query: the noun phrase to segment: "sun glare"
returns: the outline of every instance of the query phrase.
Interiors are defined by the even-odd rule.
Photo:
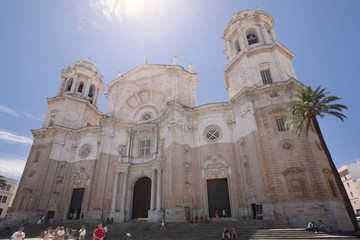
[[[137,16],[141,15],[144,8],[145,2],[144,0],[125,0],[125,7],[127,11],[130,15]]]

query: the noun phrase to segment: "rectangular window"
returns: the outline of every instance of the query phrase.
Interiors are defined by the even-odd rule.
[[[8,184],[6,187],[6,191],[10,191],[11,187],[12,186]]]
[[[2,201],[0,202],[5,203],[7,199],[7,196],[3,196]]]
[[[142,140],[140,143],[140,157],[150,156],[150,141],[149,139],[147,140]]]
[[[286,130],[283,119],[276,119],[276,122],[278,129],[279,132],[286,131]]]
[[[6,185],[2,186],[1,185],[0,190],[5,190]]]
[[[266,70],[264,70],[260,71],[262,79],[264,85],[267,84],[273,83],[272,82],[271,76],[270,74],[270,70],[268,69]]]
[[[0,216],[2,214],[3,210],[4,209],[0,208]]]
[[[0,197],[0,201],[1,201],[3,196],[1,194]]]

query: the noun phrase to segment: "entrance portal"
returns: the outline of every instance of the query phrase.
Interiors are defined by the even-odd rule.
[[[73,189],[72,199],[71,200],[68,217],[69,220],[73,218],[71,216],[70,218],[70,213],[73,216],[76,212],[76,219],[79,219],[81,212],[83,197],[85,188],[75,188],[77,189]]]
[[[150,209],[151,187],[151,182],[150,178],[146,177],[142,177],[144,178],[141,178],[135,183],[133,196],[132,215],[132,219],[147,219],[148,217],[148,212]]]
[[[227,178],[224,178],[220,179],[211,179],[207,180],[208,201],[209,211],[209,216],[211,217],[215,217],[215,211],[218,210],[219,216],[222,217],[222,213],[225,208],[226,216],[227,217],[231,217],[231,213],[229,196]]]

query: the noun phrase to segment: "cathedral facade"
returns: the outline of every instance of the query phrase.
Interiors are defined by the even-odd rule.
[[[289,115],[288,106],[296,94],[304,87],[297,79],[291,62],[294,54],[277,41],[273,28],[275,23],[270,15],[256,8],[233,15],[222,36],[225,42],[225,55],[229,64],[224,68],[226,89],[230,98],[229,102],[213,103],[197,106],[196,99],[196,86],[199,82],[197,74],[178,65],[175,57],[173,65],[144,64],[123,75],[119,75],[108,85],[106,114],[98,110],[99,99],[105,88],[102,75],[95,65],[90,60],[81,60],[62,70],[60,87],[56,96],[48,99],[48,110],[41,129],[32,131],[34,140],[9,219],[18,220],[25,218],[34,219],[41,214],[56,220],[69,219],[70,214],[91,222],[113,216],[115,222],[124,222],[136,219],[146,219],[150,222],[158,222],[164,216],[167,221],[183,221],[185,212],[188,218],[204,216],[214,217],[215,211],[225,211],[227,217],[239,220],[262,219],[284,221],[295,227],[304,227],[310,221],[322,219],[333,231],[353,229],[326,157],[315,132],[311,130],[308,135],[304,134],[299,137],[288,130],[284,124]]]

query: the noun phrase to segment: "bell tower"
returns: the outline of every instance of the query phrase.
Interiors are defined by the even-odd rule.
[[[48,99],[48,110],[43,124],[43,128],[51,127],[55,125],[69,128],[76,129],[91,125],[98,125],[101,114],[98,110],[99,99],[105,88],[103,77],[93,62],[89,60],[82,60],[76,62],[61,71],[62,80],[56,97]]]
[[[224,53],[227,59],[228,63],[224,70],[225,74],[225,81],[226,85],[225,89],[228,90],[230,98],[234,96],[245,87],[250,87],[255,85],[259,86],[287,80],[296,77],[291,60],[295,55],[277,41],[274,31],[274,20],[270,15],[256,8],[255,10],[246,10],[234,15],[228,25],[226,25],[222,37],[225,41],[225,48]]]

